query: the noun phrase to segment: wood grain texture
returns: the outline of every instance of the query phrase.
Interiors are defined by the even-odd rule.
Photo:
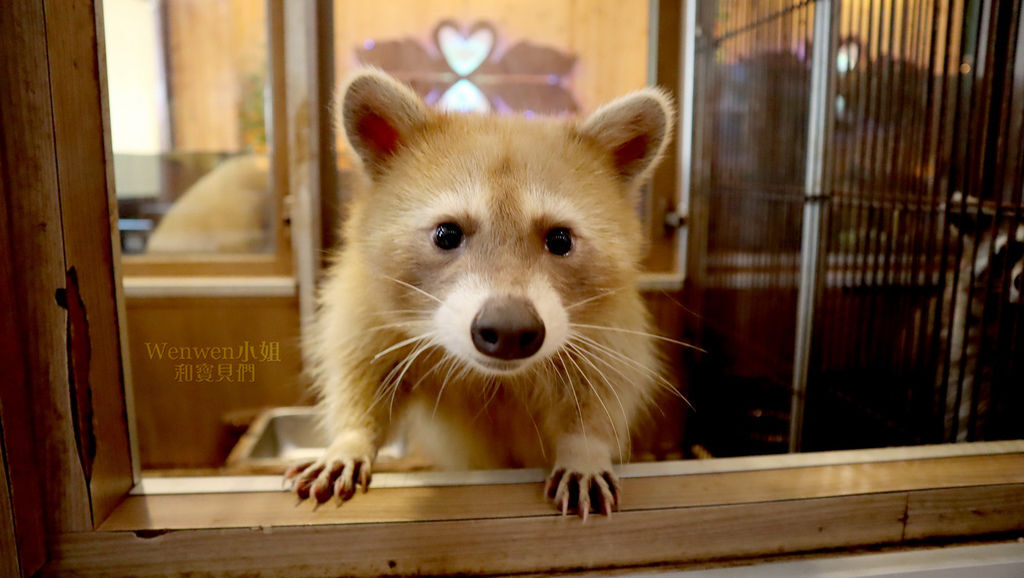
[[[130,364],[125,362],[129,357],[129,343],[127,333],[127,320],[123,282],[122,257],[120,243],[111,241],[111,271],[114,281],[114,293],[118,333],[123,399],[122,403],[126,409],[134,406],[131,369]],[[103,147],[106,152],[104,170],[106,175],[114,175],[113,150],[107,72],[104,14],[103,9],[95,9],[96,46],[100,101],[101,105]],[[129,440],[129,456],[132,482],[137,483],[140,478],[140,468],[134,411],[125,411],[125,419]],[[112,238],[119,240],[118,203],[114,179],[106,178],[107,211]]]
[[[208,151],[219,152],[240,150],[244,145],[242,119],[237,107],[245,97],[246,76],[265,74],[267,59],[267,22],[265,2],[249,0],[177,0],[167,3],[167,45],[171,102],[170,109],[174,149],[190,152]]]
[[[60,536],[51,546],[53,558],[43,575],[114,573],[142,576],[205,572],[217,575],[306,576],[547,572],[788,554],[822,549],[900,543],[908,539],[904,529],[913,522],[917,536],[931,538],[1000,532],[1014,527],[1010,520],[980,518],[967,511],[951,511],[945,521],[915,520],[906,503],[914,499],[929,500],[937,490],[915,490],[904,492],[877,492],[797,500],[782,500],[620,512],[609,519],[598,517],[586,523],[552,513],[499,519],[466,519],[447,521],[343,525],[317,525],[173,531],[165,533],[98,532]],[[962,501],[981,501],[990,496],[991,486],[970,486],[956,490]],[[1024,495],[1024,484],[1008,485],[1004,498],[1017,500]],[[1016,504],[1017,515],[1024,514],[1024,508]],[[970,519],[962,525],[948,523]]]
[[[6,431],[7,437],[33,436],[36,446],[36,463],[40,472],[46,472],[48,482],[39,486],[43,497],[42,517],[49,533],[92,529],[91,502],[74,432],[75,425],[70,395],[66,312],[56,301],[57,292],[64,289],[66,273],[59,190],[59,181],[49,68],[46,25],[42,0],[15,0],[0,10],[0,78],[0,119],[6,204],[12,242],[10,249],[15,275],[14,286],[17,298],[13,306],[17,308],[32,345],[25,348],[28,382],[33,401],[31,430]]]
[[[563,518],[553,513],[542,516],[503,519],[351,526],[322,526],[173,532],[142,540],[131,533],[102,533],[67,536],[53,547],[54,561],[43,571],[55,574],[66,571],[88,573],[90,566],[116,574],[162,575],[201,570],[220,575],[236,575],[258,567],[263,575],[286,576],[452,574],[461,573],[551,571],[698,560],[722,557],[806,551],[825,543],[841,545],[899,540],[905,496],[898,494],[835,498],[817,501],[814,508],[798,508],[787,502],[671,509],[652,512],[628,512],[582,524],[578,518]],[[795,531],[782,533],[778,529],[784,526]],[[224,556],[226,546],[234,555]]]
[[[0,432],[7,431],[10,435],[0,437],[0,447],[4,471],[0,477],[0,498],[4,503],[0,505],[0,519],[4,525],[0,556],[5,561],[14,564],[13,568],[0,565],[0,575],[21,575],[20,568],[25,568],[28,575],[45,562],[44,523],[38,515],[42,500],[35,459],[38,454],[33,440],[31,417],[32,409],[28,361],[24,339],[27,329],[23,324],[20,306],[0,307],[0,351],[4,351],[4,360],[0,367]],[[18,274],[14,267],[12,251],[1,251],[0,256],[0,303],[19,304],[23,297],[17,290],[15,281]],[[12,214],[9,205],[10,197],[5,186],[5,157],[0,155],[0,216],[0,246],[15,248],[7,216]],[[7,23],[0,19],[0,35],[3,29],[2,25]]]
[[[135,407],[142,468],[216,467],[222,465],[234,442],[231,429],[224,419],[226,414],[240,410],[313,403],[301,378],[297,298],[212,298],[128,298],[127,319],[135,396]],[[174,360],[158,354],[161,347],[230,347],[236,351],[248,343],[258,350],[263,342],[277,345],[280,361],[254,364],[244,376],[235,374],[249,361],[204,359]],[[210,379],[199,378],[199,365],[212,365]],[[188,365],[191,376],[179,375],[177,365]],[[223,378],[217,373],[222,362],[229,365]]]
[[[106,531],[146,528],[151,530],[282,525],[387,523],[423,520],[453,520],[547,515],[552,511],[542,498],[540,484],[506,484],[498,485],[373,489],[339,508],[331,503],[314,510],[311,502],[298,505],[290,493],[255,493],[186,495],[130,496],[99,528]],[[1024,484],[1024,454],[935,459],[742,472],[623,479],[623,511],[640,511],[799,499],[813,499],[875,493],[912,491],[933,487],[939,479],[942,486],[951,488],[991,484]]]
[[[38,554],[27,551],[19,546],[22,537],[18,531],[16,520],[15,505],[12,493],[13,488],[8,481],[9,477],[6,452],[0,452],[0,575],[7,576],[28,576],[40,567],[45,560],[45,556],[37,558]],[[37,535],[29,533],[24,537],[34,542],[43,537],[41,532]],[[3,442],[3,424],[0,422],[0,446]]]
[[[958,492],[956,488],[943,488],[909,497],[907,507],[907,523],[904,534],[906,540],[924,539],[930,536],[934,528],[941,527],[950,535],[970,535],[977,524],[989,524],[1005,528],[1005,531],[1024,531],[1024,493],[1017,484],[988,486],[969,493]]]
[[[87,474],[93,514],[99,519],[106,517],[133,483],[129,447],[121,353],[121,338],[114,272],[114,246],[120,240],[114,235],[116,216],[111,210],[111,152],[105,124],[96,13],[98,5],[91,1],[68,3],[57,0],[44,0],[53,111],[53,121],[62,225],[65,239],[64,254],[68,280],[67,291],[72,359],[72,390],[77,405],[79,452]]]

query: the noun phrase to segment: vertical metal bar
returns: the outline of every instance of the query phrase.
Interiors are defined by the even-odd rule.
[[[952,200],[954,191],[960,186],[959,181],[954,182],[954,172],[958,151],[956,136],[961,123],[962,94],[959,70],[963,56],[964,41],[963,36],[967,28],[968,8],[966,2],[959,0],[947,8],[946,28],[943,43],[945,47],[942,70],[941,96],[937,122],[937,140],[934,151],[933,167],[937,170],[946,166],[946,184],[933,185],[933,203],[939,214],[936,218],[941,225],[941,234],[936,235],[938,242],[934,257],[937,264],[935,280],[939,290],[931,317],[932,321],[929,366],[935,368],[938,379],[930,410],[934,416],[934,429],[929,440],[937,443],[946,440],[945,411],[949,374],[948,354],[952,329],[944,329],[948,307],[945,296],[952,289],[947,278],[947,267],[956,262],[952,245],[958,242],[951,235],[950,218],[954,210]]]
[[[975,4],[978,27],[974,40],[973,65],[968,75],[971,80],[966,116],[966,133],[968,140],[962,141],[964,165],[962,195],[959,209],[961,222],[966,225],[968,213],[968,198],[973,195],[979,199],[975,215],[975,223],[980,223],[982,166],[985,147],[974,145],[979,142],[985,145],[983,127],[988,111],[986,71],[986,62],[988,46],[986,41],[990,33],[992,0],[977,0]],[[952,322],[954,327],[960,316],[964,319],[959,348],[959,359],[955,375],[956,387],[954,392],[947,391],[947,436],[950,441],[966,441],[966,430],[961,422],[960,410],[964,397],[966,363],[971,321],[969,313],[973,295],[974,273],[973,264],[981,237],[977,232],[972,236],[961,231],[953,283],[954,291],[951,302]],[[961,283],[966,283],[967,294],[957,309],[958,294]],[[960,278],[966,274],[966,282]]]
[[[682,217],[677,234],[676,266],[679,274],[685,279],[690,207],[690,193],[692,184],[694,121],[694,98],[695,84],[697,0],[686,0],[681,15],[681,29],[683,38],[680,47],[680,62],[682,70],[679,80],[680,109],[678,125],[679,133],[677,185],[678,196],[676,213]]]
[[[320,210],[322,197],[321,156],[331,149],[326,143],[319,142],[322,135],[321,123],[329,121],[325,105],[317,99],[323,92],[318,84],[324,80],[318,76],[319,40],[316,3],[285,2],[281,0],[271,0],[272,8],[279,4],[283,20],[283,50],[284,62],[282,94],[274,94],[274,99],[284,98],[286,116],[283,120],[287,142],[296,146],[286,146],[288,185],[292,196],[291,235],[295,275],[297,279],[301,330],[304,335],[315,311],[315,291],[320,272],[322,235]],[[333,158],[328,166],[334,167]],[[298,119],[309,119],[307,123]]]
[[[813,326],[814,304],[820,273],[819,247],[821,235],[826,167],[825,158],[829,119],[833,101],[834,86],[831,71],[836,39],[832,29],[837,19],[838,0],[819,0],[814,7],[813,47],[805,181],[805,197],[801,247],[800,280],[798,295],[790,423],[789,452],[799,451],[802,444],[803,422]]]
[[[995,362],[992,353],[998,347],[999,315],[990,313],[993,305],[1001,314],[1002,292],[997,293],[1000,297],[996,304],[992,304],[993,284],[997,277],[995,266],[1002,250],[1006,260],[1010,259],[1013,231],[1003,228],[1004,188],[1008,147],[1004,144],[1010,137],[1007,128],[1011,122],[1009,107],[1012,99],[1012,79],[1007,79],[1014,66],[1016,55],[1012,49],[1017,12],[1013,2],[995,4],[992,8],[989,45],[986,58],[989,62],[985,69],[990,73],[989,107],[985,137],[987,143],[977,211],[979,226],[990,211],[985,208],[985,200],[992,204],[992,223],[986,226],[992,239],[987,248],[985,260],[981,261],[979,243],[975,248],[973,275],[984,275],[983,291],[980,302],[981,312],[978,319],[977,354],[971,357],[968,369],[972,387],[966,389],[960,412],[967,415],[967,423],[960,425],[968,442],[977,439],[979,432],[979,403],[983,396],[982,389],[991,386],[991,382],[984,378],[986,365]],[[990,326],[996,324],[996,343],[992,342]],[[1000,248],[1000,233],[1007,234],[1005,248]],[[972,279],[972,287],[982,282],[977,279]],[[983,397],[988,398],[990,390],[986,389]],[[1007,274],[1004,265],[1003,278]],[[992,197],[986,197],[990,190]]]

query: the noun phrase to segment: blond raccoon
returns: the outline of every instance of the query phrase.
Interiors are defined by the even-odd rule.
[[[546,495],[564,512],[610,512],[618,506],[620,489],[611,465],[628,457],[631,425],[652,399],[661,379],[648,314],[635,285],[646,244],[636,209],[637,192],[663,154],[669,139],[673,113],[668,97],[656,89],[641,90],[606,105],[582,121],[538,120],[444,113],[428,109],[409,88],[377,71],[357,75],[344,90],[341,117],[348,142],[362,161],[367,185],[355,195],[345,224],[343,248],[326,275],[307,353],[331,445],[318,461],[298,464],[286,474],[301,498],[349,500],[358,485],[367,488],[375,455],[400,415],[412,416],[413,438],[434,463],[446,468],[550,467]]]

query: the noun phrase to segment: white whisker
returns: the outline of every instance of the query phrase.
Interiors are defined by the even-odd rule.
[[[421,335],[406,339],[379,352],[371,359],[371,363],[376,362],[377,360],[391,352],[421,340],[433,337],[435,333],[431,332],[428,332]]]
[[[497,382],[490,381],[485,387],[485,391],[489,387],[492,391],[485,401],[481,408],[475,413],[473,420],[477,419],[482,414],[485,412],[498,393],[500,386]]]
[[[435,372],[448,358],[448,354],[445,352],[443,352],[443,356],[438,362],[434,363],[428,371],[424,372],[424,374],[411,386],[410,390],[415,390],[424,380]]]
[[[576,344],[571,339],[566,343],[566,347],[570,348],[577,352],[582,360],[591,366],[597,373],[606,386],[615,397],[620,408],[623,420],[623,424],[627,427],[627,432],[629,425],[629,419],[621,399],[611,381],[605,373],[590,359],[591,357],[600,358],[600,356],[590,351],[581,344]]]
[[[619,292],[629,287],[628,285],[614,289],[606,290],[598,294],[569,305],[564,308],[568,310],[578,307],[596,300]]]
[[[570,352],[566,352],[566,356],[586,382],[602,407],[607,417],[616,441],[616,445],[620,456],[623,454],[621,444],[622,443],[618,433],[618,429],[615,425],[611,414],[599,393],[587,374],[583,370]]]
[[[396,395],[399,385],[417,357],[422,353],[434,345],[434,341],[432,339],[421,345],[405,360],[404,361],[404,368],[395,380],[396,386],[393,391],[390,404],[389,405],[389,417],[392,415],[393,407]]]
[[[679,392],[675,386],[659,373],[637,361],[629,358],[614,350],[584,335],[576,334],[574,338],[582,343],[586,343],[609,356],[611,358],[628,364],[647,373],[660,383],[658,384],[684,401],[691,409],[695,409],[686,397]]]
[[[377,316],[381,316],[397,314],[413,314],[422,316],[424,318],[429,318],[434,312],[429,310],[411,309],[397,309],[393,310],[384,310],[372,312],[373,315]]]
[[[557,355],[562,362],[562,367],[565,372],[563,379],[563,384],[565,382],[575,401],[580,422],[580,426],[586,443],[589,449],[589,439],[587,435],[582,410],[582,408],[568,372],[562,350],[557,351]]]
[[[612,361],[620,361],[613,358],[612,360],[605,359],[606,354],[593,348],[584,342],[577,339],[578,336],[570,336],[570,340],[574,346],[578,348],[616,373],[626,382],[630,382],[631,378],[615,365],[610,362]],[[618,400],[621,408],[624,411],[621,400],[618,395],[615,388],[608,385]],[[663,417],[666,413],[658,406],[654,406]],[[605,376],[606,381],[610,384],[610,380]]]
[[[530,420],[535,430],[542,458],[542,459],[547,460],[547,456],[545,448],[544,440],[539,427],[533,416],[533,412],[527,403],[523,399],[519,397],[518,393],[513,388],[513,394],[523,407],[526,414]],[[545,370],[548,363],[554,368],[554,361],[549,358],[545,363]]]
[[[584,328],[598,330],[612,331],[647,337],[671,343],[699,351],[703,353],[707,353],[707,351],[695,345],[681,341],[651,333],[636,330],[607,326],[573,323],[569,323],[570,327],[577,328]]]
[[[370,328],[366,330],[368,332],[381,331],[389,329],[394,329],[403,327],[418,326],[422,326],[427,324],[426,320],[411,320],[407,321],[402,321],[379,325]]]
[[[457,364],[453,357],[453,360],[446,376],[439,389],[438,393],[433,409],[431,419],[432,421],[435,417],[444,391],[448,383],[448,379],[452,371]]]
[[[440,304],[443,304],[443,301],[437,297],[422,289],[411,284],[393,277],[382,275],[381,277],[388,280],[392,281],[398,284],[414,290],[431,299],[435,301]]]

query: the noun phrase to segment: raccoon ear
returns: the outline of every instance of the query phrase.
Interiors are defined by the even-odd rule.
[[[362,160],[370,177],[375,179],[379,177],[386,163],[407,141],[414,129],[425,122],[428,116],[427,108],[410,88],[382,72],[372,69],[361,72],[351,79],[344,92],[342,107],[342,120],[348,142]]]
[[[617,173],[629,185],[635,185],[645,180],[663,155],[671,136],[674,113],[670,97],[660,89],[647,88],[618,99],[601,107],[586,119],[580,127],[580,133],[593,139],[610,154]]]

